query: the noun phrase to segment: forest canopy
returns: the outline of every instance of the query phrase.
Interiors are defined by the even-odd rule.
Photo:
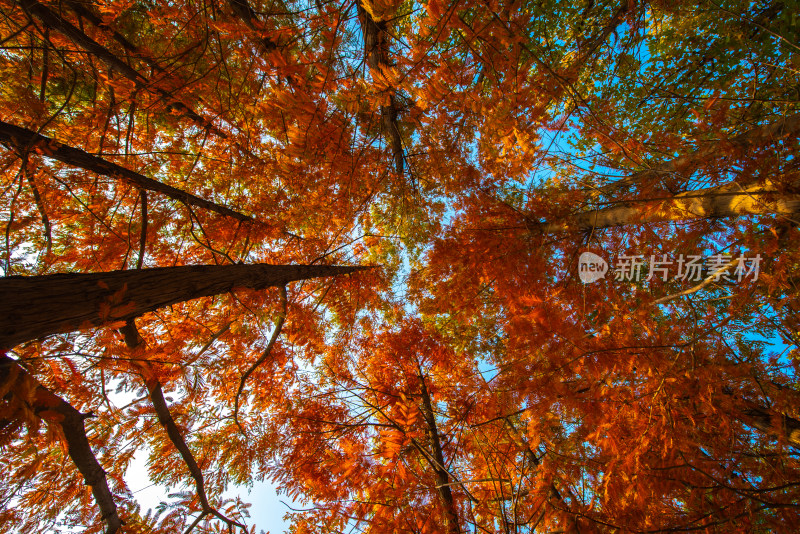
[[[0,0],[0,523],[2,531],[91,533],[260,532],[245,499],[232,490],[268,480],[298,505],[285,515],[291,533],[303,533],[776,532],[800,529],[800,248],[800,4],[794,1],[714,1],[296,0]],[[176,489],[154,509],[143,509],[124,477],[137,453],[146,455],[150,483]]]

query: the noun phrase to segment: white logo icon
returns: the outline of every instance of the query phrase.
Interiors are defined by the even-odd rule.
[[[583,283],[591,283],[604,277],[608,271],[608,264],[603,258],[591,252],[583,252],[579,258],[579,277]]]

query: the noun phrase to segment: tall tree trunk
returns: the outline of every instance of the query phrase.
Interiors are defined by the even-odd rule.
[[[0,353],[0,390],[7,392],[3,397],[4,402],[21,403],[25,405],[24,409],[60,428],[66,442],[69,456],[84,478],[86,484],[91,487],[92,493],[100,509],[102,519],[107,523],[106,534],[115,534],[123,523],[118,515],[113,495],[108,485],[106,475],[91,449],[86,433],[84,422],[87,417],[63,399],[42,385],[14,360]]]
[[[75,273],[25,277],[15,276],[0,278],[0,317],[4,318],[0,326],[0,350],[10,348],[23,342],[52,334],[72,331],[131,319],[158,308],[180,302],[227,292],[237,288],[260,289],[273,286],[281,286],[292,281],[351,273],[368,267],[296,265],[255,265],[199,266],[168,267],[100,273]]]
[[[39,134],[31,130],[0,121],[0,142],[12,147],[21,154],[26,154],[30,149],[35,149],[45,156],[62,162],[66,164],[115,179],[122,179],[140,188],[160,193],[168,197],[192,206],[209,210],[242,221],[252,220],[248,216],[210,201],[200,198],[182,190],[167,185],[109,161]]]
[[[429,393],[426,386],[424,375],[420,372],[422,404],[422,411],[430,438],[434,459],[436,463],[434,467],[437,483],[437,491],[444,507],[447,520],[447,532],[453,534],[460,534],[460,526],[456,507],[450,484],[450,477],[447,471],[435,418]]]
[[[647,223],[708,218],[733,217],[743,215],[753,215],[774,214],[792,216],[800,211],[800,194],[781,192],[770,186],[752,185],[746,187],[733,183],[718,187],[686,192],[665,199],[639,199],[619,202],[617,206],[576,214],[551,222],[528,221],[527,226],[531,231],[547,233],[578,231]]]

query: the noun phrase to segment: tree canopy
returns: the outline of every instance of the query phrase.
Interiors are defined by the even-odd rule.
[[[0,162],[2,238],[0,248],[0,526],[12,532],[259,532],[242,497],[226,498],[228,489],[268,479],[302,507],[287,514],[291,532],[499,533],[536,532],[792,531],[800,527],[800,248],[800,4],[788,1],[619,1],[391,0],[0,0]],[[151,483],[181,488],[154,510],[143,510],[123,477],[137,451],[146,452]]]

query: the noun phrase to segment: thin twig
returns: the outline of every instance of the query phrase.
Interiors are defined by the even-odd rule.
[[[694,293],[701,290],[712,282],[719,280],[719,276],[726,271],[739,262],[739,258],[737,258],[718,269],[708,276],[699,284],[689,289],[670,295],[661,298],[654,301],[652,305],[662,304],[663,303],[676,298]]]
[[[239,403],[239,398],[243,390],[247,378],[268,358],[273,347],[276,342],[285,321],[287,313],[287,294],[285,285],[280,287],[280,294],[282,310],[279,315],[267,346],[262,354],[256,362],[242,375],[235,398],[233,419],[243,435],[247,434],[238,419]]]

